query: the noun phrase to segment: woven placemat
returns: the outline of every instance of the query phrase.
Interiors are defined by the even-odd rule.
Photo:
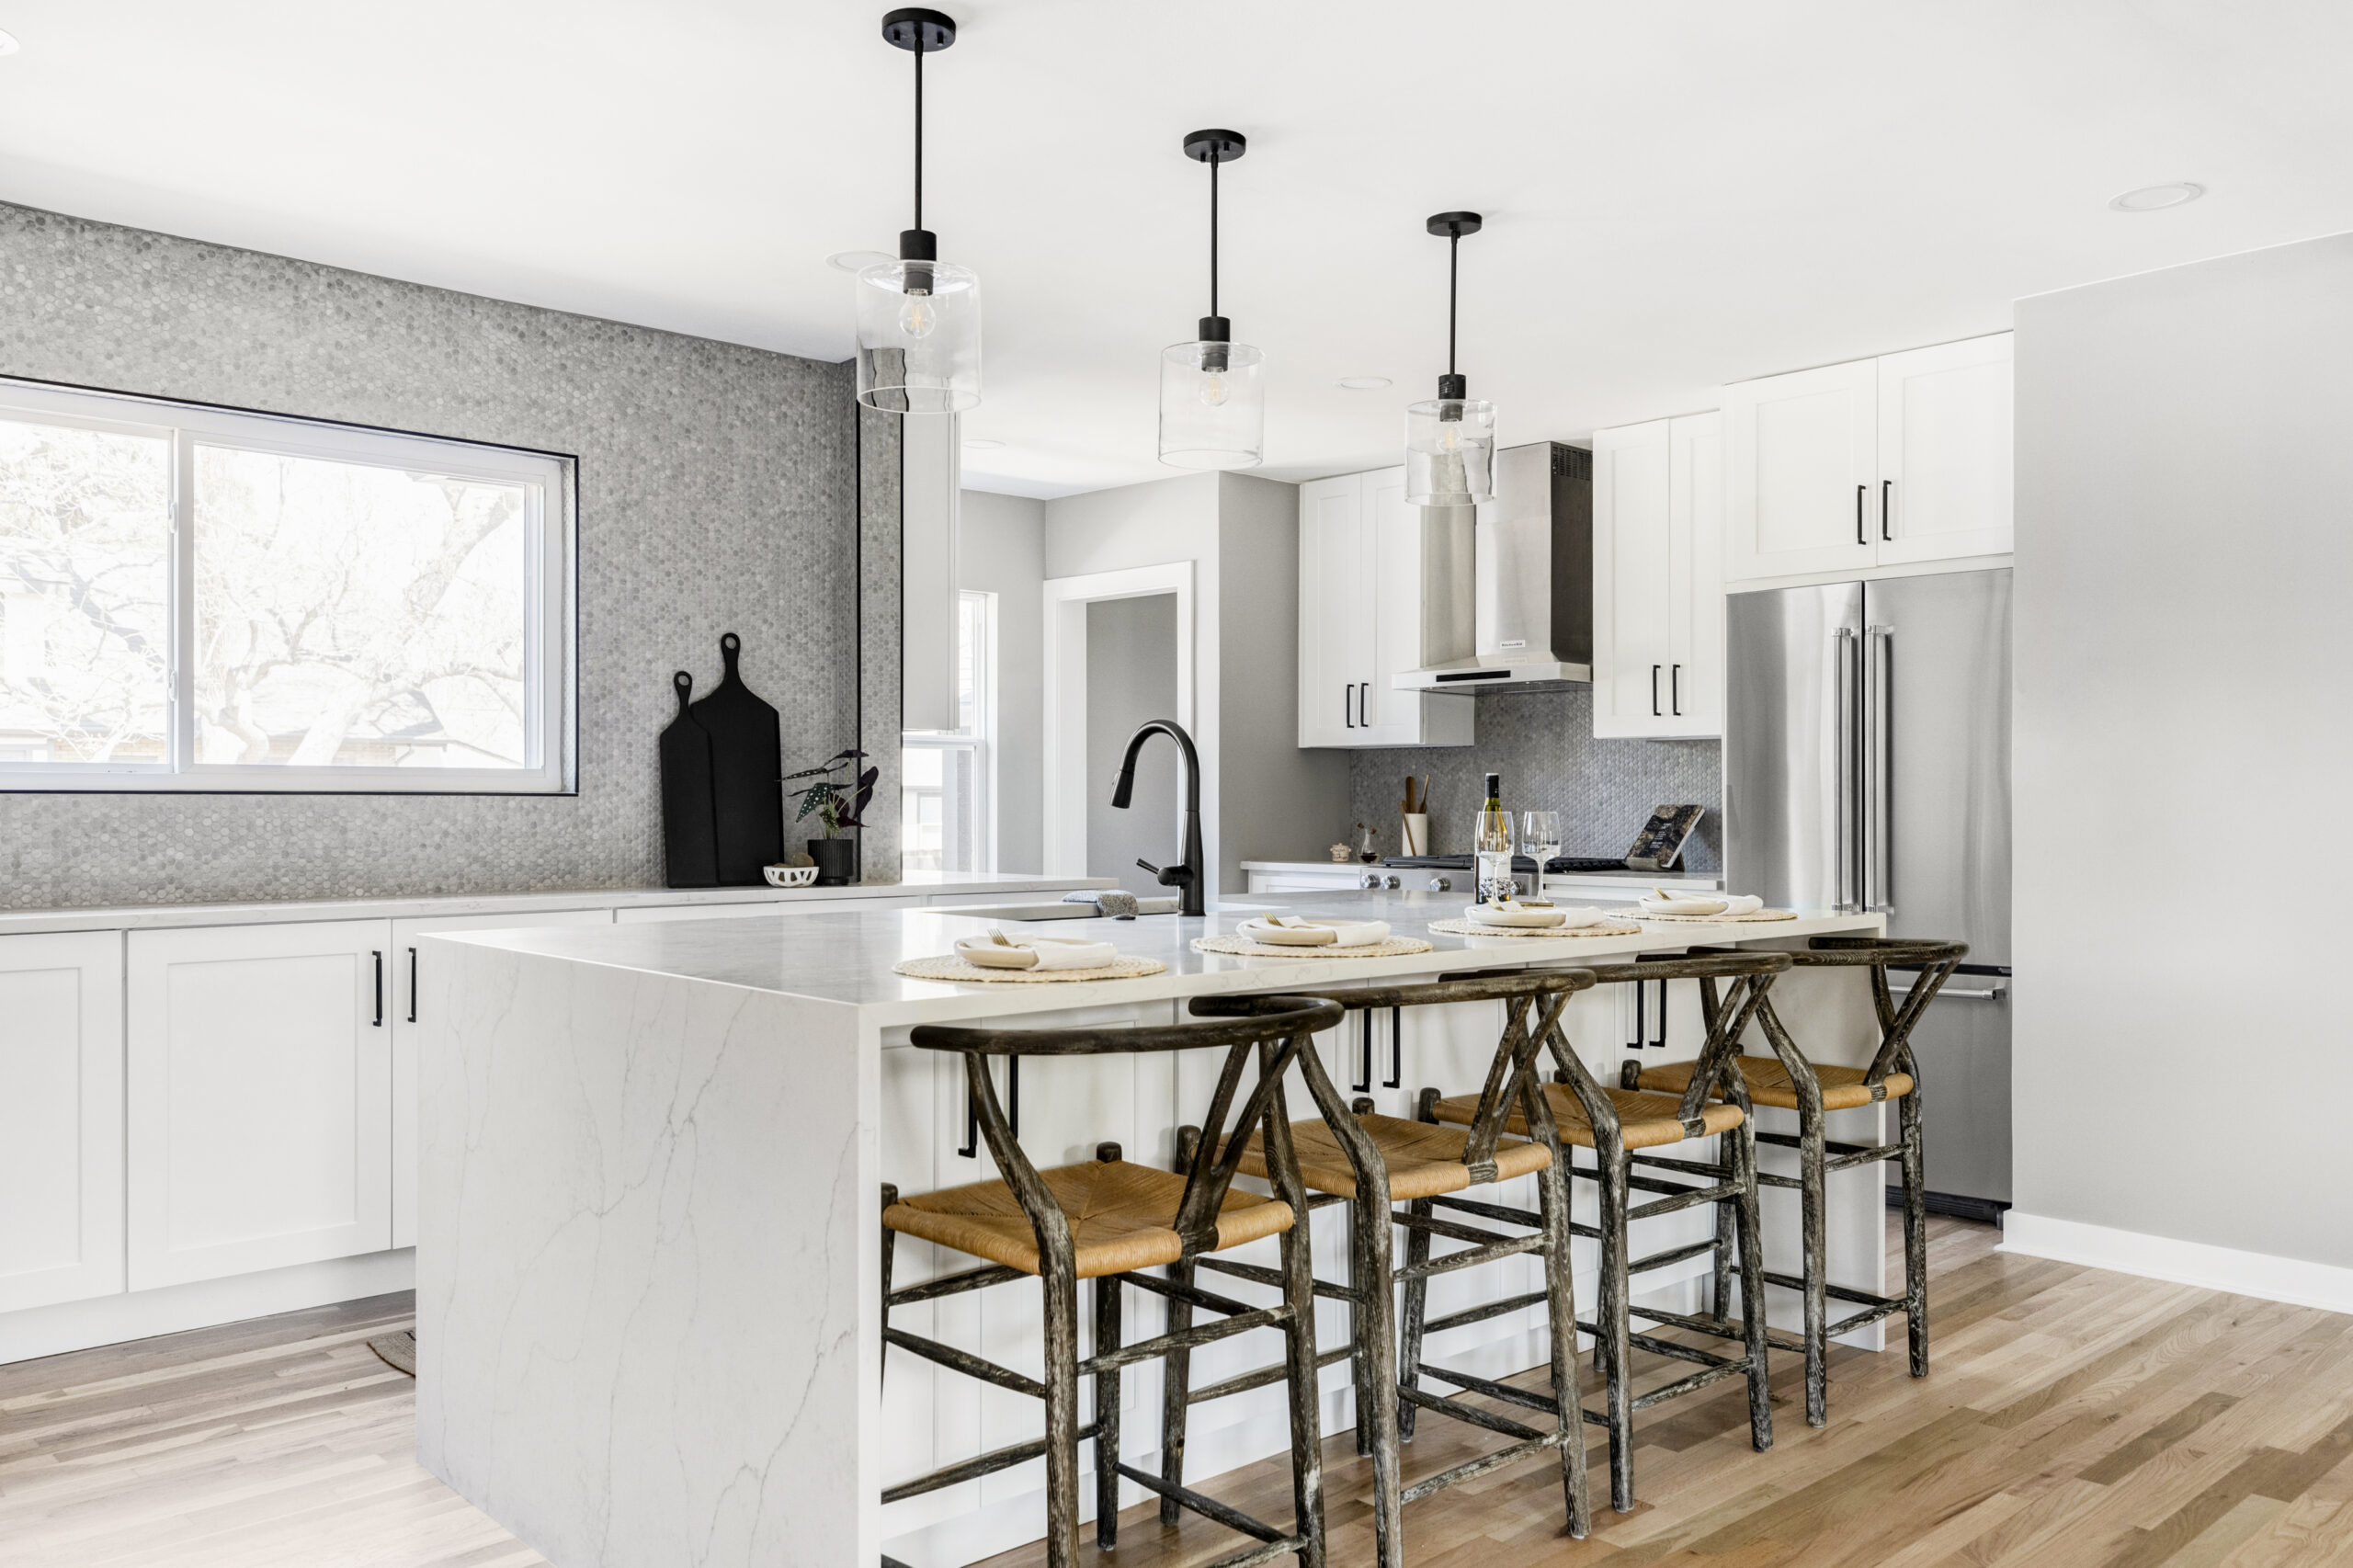
[[[1609,919],[1592,925],[1577,927],[1508,927],[1489,926],[1463,918],[1455,918],[1430,922],[1429,929],[1452,935],[1558,938],[1638,935],[1643,928],[1637,924]]]
[[[1760,909],[1745,914],[1730,915],[1704,915],[1672,914],[1654,914],[1638,911],[1631,917],[1644,922],[1662,922],[1708,924],[1782,922],[1798,918],[1794,911],[1779,909]]]
[[[902,960],[893,966],[894,973],[922,980],[971,983],[1046,983],[1140,978],[1165,972],[1166,966],[1159,960],[1147,958],[1122,956],[1114,964],[1094,968],[1041,971],[984,968],[972,964],[958,955],[947,955]]]
[[[1418,938],[1392,937],[1378,943],[1343,947],[1336,945],[1272,945],[1236,936],[1208,936],[1193,939],[1191,946],[1194,951],[1235,956],[1278,957],[1369,958],[1408,955],[1434,950],[1431,942]]]
[[[391,1368],[413,1379],[416,1376],[415,1358],[416,1343],[415,1331],[411,1329],[367,1341],[368,1347]]]

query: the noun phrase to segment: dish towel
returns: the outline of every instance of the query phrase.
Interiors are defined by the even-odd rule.
[[[1074,970],[1102,968],[1116,962],[1120,955],[1109,942],[1048,937],[1008,937],[993,926],[987,937],[961,937],[956,941],[957,955],[977,967],[1028,970]]]
[[[1378,944],[1389,938],[1390,926],[1381,921],[1352,922],[1311,920],[1298,915],[1254,916],[1240,926],[1238,935],[1267,945],[1354,947]]]

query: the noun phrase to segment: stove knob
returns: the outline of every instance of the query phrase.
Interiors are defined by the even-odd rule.
[[[1451,888],[1450,879],[1443,876],[1432,878],[1428,884],[1428,891],[1441,892],[1449,892]]]
[[[1402,881],[1398,876],[1389,875],[1383,881],[1383,886],[1389,890],[1398,890],[1402,888]]]
[[[1377,873],[1366,872],[1360,877],[1359,887],[1366,890],[1378,890],[1381,886],[1381,878]]]

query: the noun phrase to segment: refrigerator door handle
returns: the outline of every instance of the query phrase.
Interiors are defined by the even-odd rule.
[[[1835,908],[1848,913],[1859,907],[1859,859],[1860,796],[1858,785],[1861,743],[1859,721],[1861,705],[1859,634],[1855,628],[1843,626],[1834,629],[1834,659],[1836,666],[1836,747],[1835,791]]]
[[[1863,635],[1865,687],[1864,729],[1866,830],[1863,835],[1864,905],[1869,912],[1893,915],[1894,908],[1892,881],[1892,675],[1893,627],[1887,625],[1868,625]]]

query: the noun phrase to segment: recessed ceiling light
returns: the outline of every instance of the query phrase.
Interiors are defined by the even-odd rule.
[[[2192,182],[2176,182],[2136,188],[2115,197],[2109,204],[2113,210],[2133,213],[2160,210],[2194,201],[2206,193],[2204,186]]]
[[[0,30],[0,57],[17,52],[20,47],[18,40],[12,35]]]
[[[961,442],[963,449],[971,450],[993,450],[1002,449],[1006,443],[998,439],[981,437],[966,438]]]
[[[893,262],[897,258],[886,253],[873,250],[853,250],[834,254],[826,258],[829,265],[837,269],[852,273],[861,272],[869,267]]]
[[[1368,391],[1383,389],[1392,385],[1390,378],[1375,375],[1357,375],[1341,378],[1336,384],[1343,389],[1356,391]]]

